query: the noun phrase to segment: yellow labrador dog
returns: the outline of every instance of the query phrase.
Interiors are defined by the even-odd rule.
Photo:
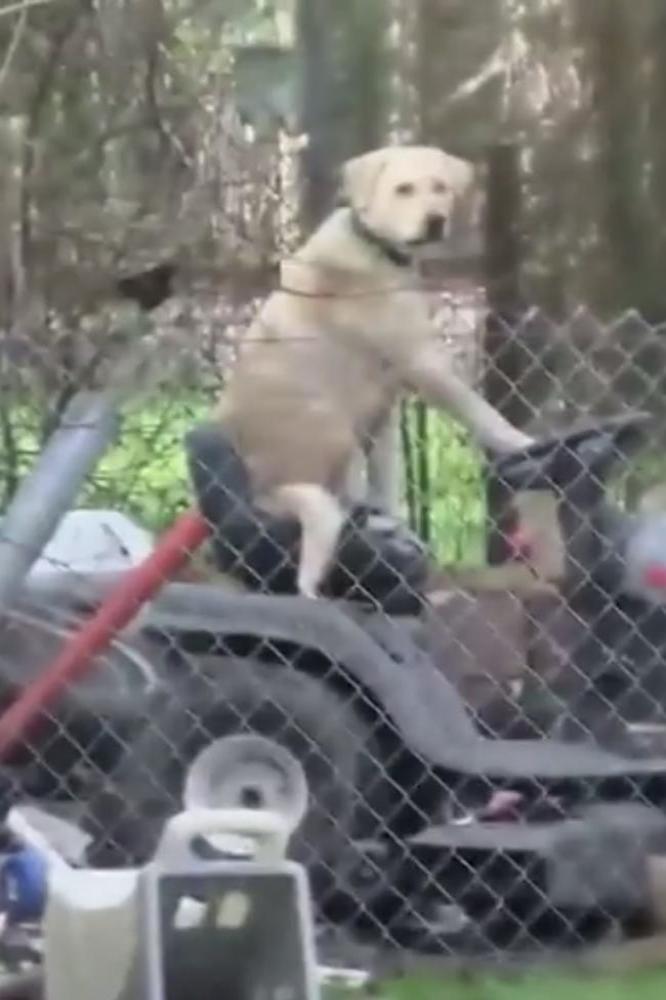
[[[345,516],[341,502],[352,458],[380,431],[402,393],[415,393],[428,403],[447,410],[469,428],[480,443],[501,453],[526,446],[532,440],[514,427],[452,371],[447,351],[430,323],[427,308],[413,265],[421,249],[445,241],[452,211],[472,182],[472,168],[465,162],[432,147],[406,146],[380,149],[352,159],[342,168],[345,206],[335,211],[281,270],[281,287],[269,297],[247,334],[215,414],[250,469],[256,501],[273,510],[297,517],[303,526],[298,586],[302,595],[315,596],[332,557]]]

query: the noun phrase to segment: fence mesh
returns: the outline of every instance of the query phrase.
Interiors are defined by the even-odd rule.
[[[0,497],[1,711],[49,668],[76,660],[94,628],[100,644],[65,689],[41,687],[46,706],[26,731],[0,716],[0,758],[7,802],[28,798],[74,819],[89,835],[89,864],[130,866],[150,858],[165,819],[181,806],[188,770],[206,746],[239,733],[256,733],[289,750],[306,771],[310,803],[290,850],[308,866],[319,927],[394,948],[477,954],[572,947],[654,929],[664,911],[658,880],[666,830],[666,695],[662,664],[666,635],[666,379],[663,291],[663,10],[657,31],[645,14],[624,32],[618,8],[587,21],[579,4],[504,0],[487,13],[438,0],[391,0],[389,24],[377,29],[378,4],[228,4],[27,0],[0,6],[0,227]],[[453,367],[519,427],[545,443],[540,453],[502,462],[480,450],[448,415],[412,398],[401,401],[390,440],[381,444],[378,482],[363,468],[322,597],[312,602],[294,596],[297,527],[274,520],[243,491],[244,475],[209,416],[258,308],[279,282],[279,268],[330,206],[338,165],[373,141],[459,135],[476,161],[492,142],[485,178],[454,223],[444,262],[425,262],[418,287]],[[283,788],[270,765],[261,760],[226,770],[220,794],[252,806],[282,802]],[[157,561],[141,594],[132,590],[135,568],[191,510],[199,510],[210,532],[201,545]],[[90,450],[90,471],[68,499],[65,452],[57,454],[28,498],[29,474],[63,429]],[[634,65],[622,42],[638,32],[651,49],[636,80],[637,106],[622,92],[620,121],[610,111],[619,67]],[[73,415],[72,402],[114,385],[123,420]],[[636,120],[643,132],[620,150],[626,185],[601,171]],[[99,626],[98,610],[118,606],[129,593],[136,601],[123,617]],[[128,362],[142,350],[145,363],[135,386]],[[617,58],[604,61],[605,44],[604,24],[612,33]],[[48,513],[73,507],[52,534]],[[517,251],[518,216],[532,240]],[[517,136],[514,161],[497,136]],[[305,111],[292,93],[298,63]],[[613,420],[641,410],[651,422]]]
[[[320,923],[395,946],[471,952],[573,946],[651,919],[645,857],[659,854],[664,788],[663,647],[666,619],[660,602],[664,577],[659,457],[650,425],[604,416],[632,409],[588,399],[583,424],[597,431],[571,436],[573,382],[597,379],[590,354],[580,354],[571,380],[544,373],[566,417],[534,415],[546,443],[537,460],[492,462],[482,456],[444,416],[407,402],[402,415],[400,508],[395,512],[353,506],[321,599],[312,602],[293,596],[299,533],[290,522],[277,525],[246,496],[220,430],[207,419],[216,384],[207,365],[184,390],[169,384],[128,409],[117,442],[90,479],[81,506],[100,509],[101,534],[86,554],[84,528],[66,520],[30,572],[27,588],[3,622],[3,705],[49,665],[131,571],[127,537],[108,507],[158,530],[194,503],[208,520],[210,538],[138,614],[114,642],[96,655],[91,671],[50,700],[37,726],[9,746],[11,796],[28,796],[77,818],[90,836],[89,862],[104,866],[133,865],[150,857],[165,819],[179,808],[189,766],[210,743],[238,733],[257,733],[289,749],[305,769],[310,797],[306,818],[292,840],[292,854],[307,863]],[[251,805],[281,802],[279,782],[268,764],[257,762],[231,768],[218,792]],[[633,314],[606,327],[582,313],[572,319],[565,338],[582,322],[613,352],[622,333],[659,338]],[[492,566],[487,559],[489,481],[503,475],[502,501],[493,512],[505,549]],[[474,379],[484,312],[478,308],[463,335],[467,378]],[[532,313],[516,328],[524,349],[537,318]],[[25,441],[37,422],[28,405],[14,416],[25,421]],[[541,320],[539,335],[564,338],[563,330]],[[27,544],[4,530],[3,546]],[[139,535],[139,552],[151,550],[151,537]],[[528,377],[543,365],[535,353]]]

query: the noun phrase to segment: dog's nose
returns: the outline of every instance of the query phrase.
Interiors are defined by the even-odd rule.
[[[432,241],[443,239],[446,220],[440,213],[432,213],[427,215],[426,220],[426,236],[427,240]]]

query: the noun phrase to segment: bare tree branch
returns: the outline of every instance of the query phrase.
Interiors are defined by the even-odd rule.
[[[29,8],[40,6],[44,6],[53,2],[53,0],[22,0],[22,2],[10,4],[0,7],[0,17],[17,13],[21,13]]]
[[[19,225],[19,258],[24,280],[29,269],[29,255],[31,240],[30,206],[31,202],[30,183],[35,161],[35,145],[43,111],[51,90],[52,83],[58,69],[63,49],[76,28],[80,18],[87,10],[87,6],[83,3],[73,6],[68,16],[52,38],[50,52],[41,72],[28,109],[27,124],[23,139],[23,149],[20,172]]]
[[[25,1],[22,6],[2,64],[0,67],[0,91],[4,85],[14,58],[25,32],[30,4]]]

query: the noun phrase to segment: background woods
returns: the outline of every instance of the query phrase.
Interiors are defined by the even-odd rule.
[[[333,204],[338,162],[392,137],[434,142],[479,164],[481,185],[502,206],[511,187],[510,211],[485,213],[486,227],[461,227],[445,266],[431,276],[433,310],[459,364],[501,404],[523,423],[546,426],[590,408],[615,409],[620,402],[662,408],[666,288],[662,275],[666,221],[666,12],[660,0],[631,5],[619,0],[493,0],[473,5],[460,0],[251,0],[30,0],[5,3],[0,8],[0,489],[5,502],[72,391],[103,374],[105,358],[122,347],[117,315],[132,306],[119,295],[118,280],[164,262],[176,264],[176,295],[160,312],[160,321],[186,331],[193,350],[180,390],[152,398],[128,414],[121,445],[101,464],[87,499],[128,508],[153,527],[169,522],[186,497],[179,439],[223,378],[224,362],[259,299],[276,280],[276,263]],[[403,493],[411,519],[447,559],[475,559],[481,551],[485,500],[477,458],[455,428],[423,410],[407,410],[402,419]],[[503,322],[486,331],[483,312],[488,303]],[[509,150],[510,174],[496,174],[503,150]],[[662,473],[653,461],[643,476],[652,481]],[[488,353],[495,373],[488,382]]]

